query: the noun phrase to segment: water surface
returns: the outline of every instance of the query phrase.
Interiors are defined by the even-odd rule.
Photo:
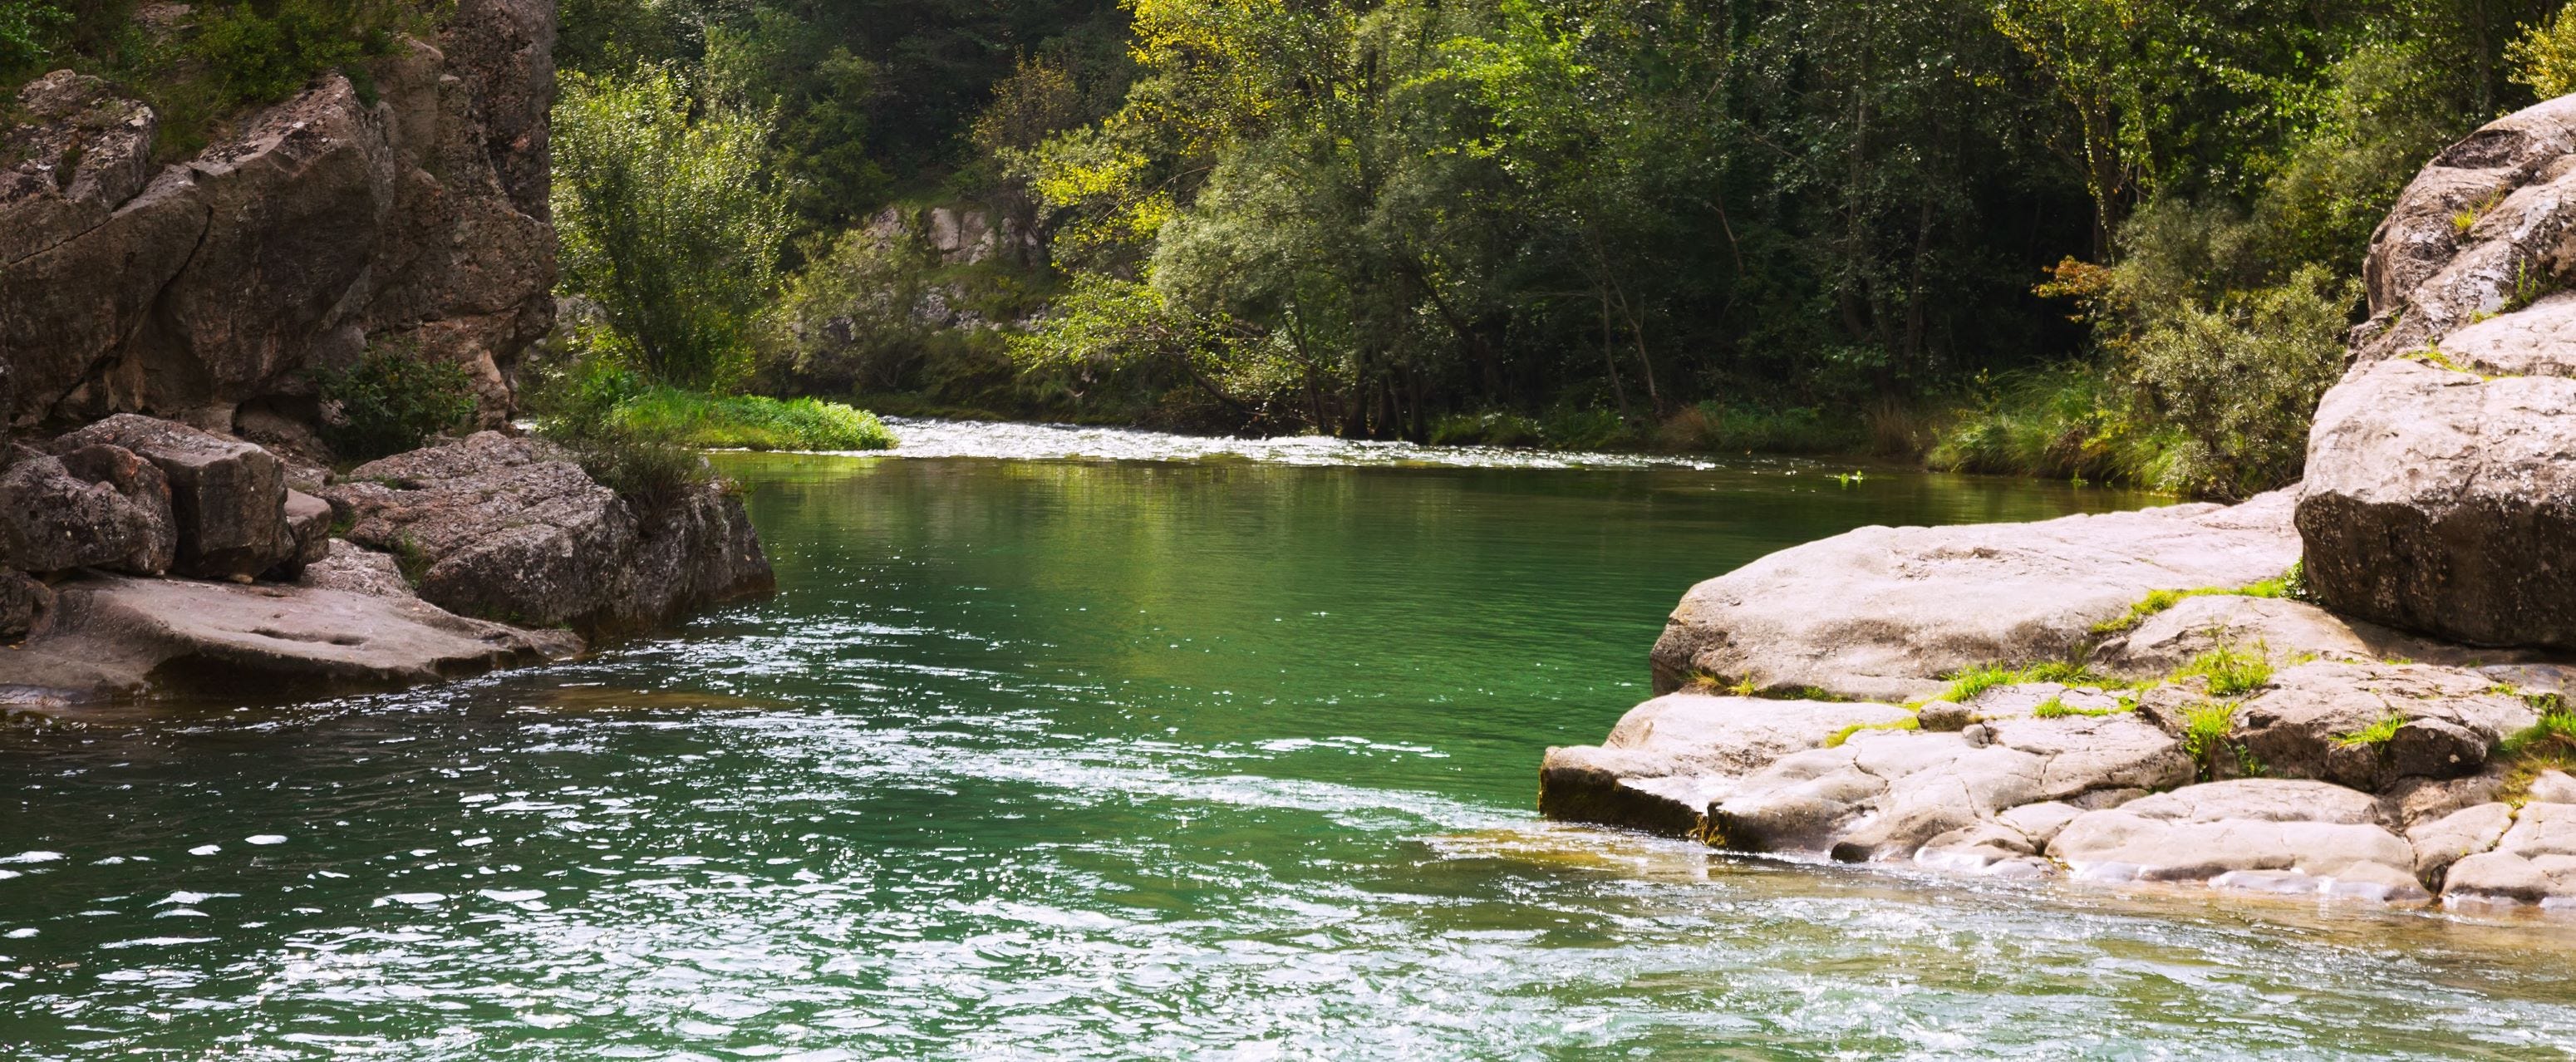
[[[1988,885],[1728,858],[1689,845],[1537,822],[1529,808],[1544,747],[1594,741],[1644,692],[1645,650],[1686,586],[1779,547],[1866,524],[2028,519],[2149,499],[2037,484],[1751,461],[1710,466],[1301,443],[1261,446],[1045,429],[906,425],[921,457],[728,456],[777,563],[783,592],[587,660],[425,692],[297,706],[182,706],[0,721],[0,1057],[36,1059],[1699,1058],[2565,1057],[2576,1040],[2576,937],[2557,924],[2054,886]]]

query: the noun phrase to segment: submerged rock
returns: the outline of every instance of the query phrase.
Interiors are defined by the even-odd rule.
[[[2151,591],[2240,586],[2278,577],[2299,557],[2289,494],[2277,492],[2234,507],[2192,505],[2031,523],[1925,528],[1868,528],[1782,551],[1694,587],[1673,614],[1652,655],[1657,690],[1674,689],[1698,672],[1780,688],[1815,687],[1843,696],[1897,701],[1938,691],[1943,674],[1982,664],[2062,659],[2093,639],[2095,626],[2119,618]]]
[[[323,494],[350,527],[346,536],[354,544],[400,556],[412,569],[420,596],[449,610],[529,626],[569,626],[595,634],[620,634],[649,628],[694,607],[774,589],[774,576],[739,499],[718,482],[694,485],[663,510],[643,513],[594,480],[564,453],[546,443],[487,432],[360,466]]]

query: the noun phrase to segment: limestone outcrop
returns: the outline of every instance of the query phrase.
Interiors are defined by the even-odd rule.
[[[643,514],[543,444],[486,433],[362,467],[377,478],[324,486],[258,446],[174,423],[121,414],[53,439],[46,450],[19,446],[0,474],[0,638],[14,644],[0,654],[0,702],[34,697],[48,702],[249,690],[262,697],[408,686],[580,653],[583,638],[556,625],[577,623],[596,633],[641,630],[711,600],[769,589],[773,578],[738,500],[718,484],[699,485],[666,510]],[[352,506],[350,518],[390,552],[333,536],[334,504],[286,486],[290,476]]]
[[[644,512],[591,479],[570,456],[545,443],[488,432],[360,466],[323,494],[348,525],[350,542],[407,559],[423,598],[453,611],[534,626],[570,626],[594,635],[629,633],[659,624],[686,609],[774,589],[774,577],[740,501],[719,483],[696,484],[668,504]]]
[[[16,92],[17,125],[0,134],[0,326],[5,423],[20,431],[64,428],[121,412],[140,412],[246,438],[308,433],[321,416],[316,371],[346,366],[371,345],[466,365],[476,380],[487,422],[498,423],[510,410],[509,370],[522,348],[548,328],[555,249],[547,208],[546,109],[551,99],[554,5],[540,0],[462,0],[433,41],[402,40],[395,54],[371,63],[366,92],[338,73],[325,74],[297,96],[239,120],[231,132],[192,158],[156,168],[151,163],[161,117],[99,79],[62,70]]]
[[[1672,615],[1651,656],[1656,690],[1676,690],[1695,674],[1771,689],[1815,688],[1843,697],[1898,700],[1936,692],[1949,672],[1992,662],[2060,659],[2092,641],[2095,626],[2115,619],[2152,591],[2241,586],[2281,576],[2299,557],[2288,492],[2275,492],[2234,507],[2188,505],[2019,525],[1983,525],[1936,528],[1868,528],[1782,551],[1692,588]]]

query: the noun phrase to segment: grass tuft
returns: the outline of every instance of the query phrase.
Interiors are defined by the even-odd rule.
[[[2183,714],[2183,752],[2196,764],[2200,780],[2209,780],[2214,772],[2214,756],[2229,745],[2228,739],[2234,731],[2236,706],[2234,702],[2203,702],[2186,708]]]
[[[2168,681],[2179,682],[2194,678],[2206,679],[2209,692],[2215,697],[2234,698],[2261,688],[2270,682],[2274,672],[2265,644],[2258,642],[2252,651],[2248,652],[2231,645],[2223,645],[2197,656],[2170,677]]]
[[[2497,759],[2507,766],[2506,783],[2499,798],[2518,807],[2528,801],[2530,785],[2546,770],[2576,771],[2576,711],[2558,694],[2526,694],[2523,699],[2540,713],[2537,723],[2505,738],[2499,745]]]
[[[1826,739],[1824,747],[1829,748],[1840,747],[1853,736],[1863,731],[1919,731],[1922,725],[1918,719],[1909,717],[1891,722],[1872,724],[1851,724],[1840,729]]]
[[[2074,717],[2087,717],[2098,718],[2133,713],[2137,707],[2135,700],[2124,698],[2116,707],[2098,708],[2084,708],[2067,705],[2061,697],[2053,697],[2033,709],[2034,718],[2051,719]]]
[[[2147,619],[2171,609],[2185,599],[2206,596],[2237,596],[2279,599],[2303,599],[2305,594],[2304,561],[2296,563],[2281,576],[2240,587],[2208,587],[2185,590],[2155,590],[2131,605],[2124,615],[2095,625],[2091,631],[2097,636],[2108,636],[2129,632]]]
[[[2362,729],[2336,737],[2337,744],[2347,747],[2364,747],[2384,744],[2393,739],[2406,722],[2403,716],[2391,714]]]

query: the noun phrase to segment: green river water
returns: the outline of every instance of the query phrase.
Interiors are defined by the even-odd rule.
[[[313,704],[173,706],[0,719],[0,1059],[294,1059],[1457,1058],[2564,1058],[2576,1049],[2576,932],[2557,922],[2037,884],[1996,884],[1728,857],[1691,845],[1539,822],[1530,809],[1545,747],[1596,741],[1645,690],[1645,651],[1686,587],[1774,549],[1865,524],[2030,519],[2149,500],[2055,485],[1874,472],[1850,485],[1803,461],[1648,467],[1325,443],[1225,446],[1137,434],[909,423],[907,457],[728,455],[779,572],[781,592],[583,661],[406,694]]]

